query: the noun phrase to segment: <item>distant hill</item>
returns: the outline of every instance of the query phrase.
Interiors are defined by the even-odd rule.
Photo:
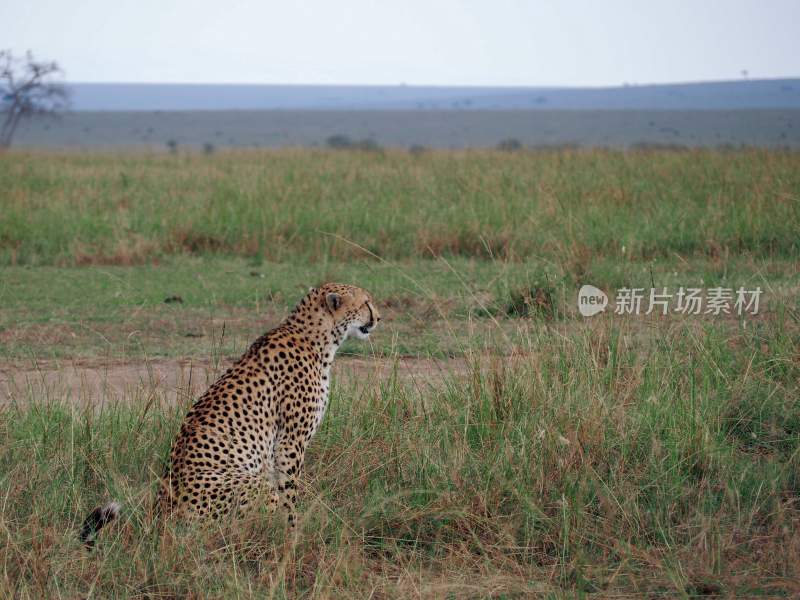
[[[750,80],[659,85],[637,85],[601,88],[526,88],[387,86],[254,85],[188,84],[116,84],[74,83],[69,85],[73,93],[73,110],[84,111],[289,110],[600,110],[713,110],[746,109],[800,109],[800,78],[790,79]]]

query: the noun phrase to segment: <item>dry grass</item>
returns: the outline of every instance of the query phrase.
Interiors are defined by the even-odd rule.
[[[796,402],[800,370],[797,322],[763,323],[737,333],[711,327],[677,327],[657,340],[631,336],[625,324],[609,319],[568,337],[544,327],[529,339],[526,352],[507,359],[471,359],[468,371],[412,382],[402,376],[338,380],[329,414],[313,445],[303,483],[303,521],[297,536],[286,539],[282,526],[265,515],[203,532],[172,523],[160,534],[149,523],[147,499],[185,405],[176,409],[166,387],[132,389],[126,402],[93,409],[33,398],[4,410],[0,453],[5,493],[2,506],[2,593],[9,597],[428,597],[502,597],[596,593],[603,595],[800,594],[799,490],[800,410]],[[74,538],[77,524],[89,507],[110,497],[121,498],[126,505],[123,521],[104,533],[96,553],[87,555]]]

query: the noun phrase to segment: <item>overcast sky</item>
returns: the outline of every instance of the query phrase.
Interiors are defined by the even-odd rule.
[[[177,0],[0,0],[0,46],[18,51],[33,50],[39,57],[58,59],[72,82],[156,82],[265,83],[586,86],[729,79],[740,79],[745,69],[751,78],[800,76],[800,0],[584,0],[576,1],[450,0],[307,0],[303,1]]]

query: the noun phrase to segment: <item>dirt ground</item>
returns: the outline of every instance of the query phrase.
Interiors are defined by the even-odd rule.
[[[155,400],[170,403],[186,403],[200,394],[233,362],[228,360],[216,365],[207,360],[196,359],[190,360],[165,359],[133,362],[89,360],[38,361],[34,363],[18,361],[0,363],[0,405],[19,402],[58,400],[67,401],[80,406],[99,406],[105,403],[150,401]],[[333,384],[355,382],[360,384],[375,385],[388,380],[396,374],[400,381],[422,389],[448,375],[463,375],[468,368],[464,359],[370,358],[339,357],[333,365]]]

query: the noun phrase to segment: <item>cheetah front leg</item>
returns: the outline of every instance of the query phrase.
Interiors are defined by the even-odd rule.
[[[297,521],[296,508],[296,494],[297,480],[303,465],[304,457],[307,443],[305,439],[293,439],[285,435],[278,442],[275,455],[275,473],[277,492],[282,506],[287,513],[287,521],[290,528],[294,527]]]

